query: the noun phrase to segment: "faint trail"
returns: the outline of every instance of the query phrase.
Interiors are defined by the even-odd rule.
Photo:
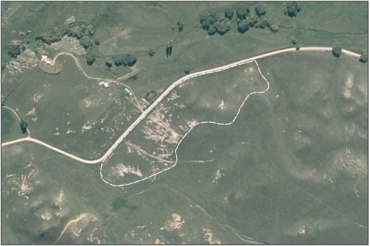
[[[123,85],[124,86],[131,90],[135,99],[137,103],[138,108],[143,112],[143,111],[137,99],[133,89],[130,87],[120,82],[117,81],[119,80],[123,80],[131,76],[133,76],[141,70],[139,69],[122,76],[116,80],[107,79],[98,77],[92,77],[87,74],[84,70],[79,61],[73,54],[66,52],[61,52],[57,54],[51,62],[51,64],[53,67],[56,61],[59,56],[64,55],[71,57],[74,61],[79,70],[81,71],[86,78],[93,80],[98,80],[96,81],[102,80],[106,81],[111,83],[111,82]]]
[[[87,216],[91,216],[93,218],[97,220],[96,216],[92,214],[88,213],[84,213],[82,214],[81,214],[76,218],[69,221],[65,226],[61,233],[57,239],[53,244],[57,243],[59,240],[63,235],[67,229],[70,225],[78,222],[82,219],[83,219]]]
[[[176,147],[174,152],[175,154],[175,162],[173,165],[158,172],[150,175],[141,179],[137,180],[136,181],[124,184],[113,184],[109,181],[105,180],[102,174],[102,170],[104,163],[104,161],[101,165],[100,170],[100,175],[102,180],[107,184],[114,187],[120,187],[127,186],[144,181],[157,175],[167,171],[173,168],[177,165],[178,161],[178,158],[177,151],[184,138],[197,126],[203,124],[212,124],[224,126],[228,126],[234,123],[238,116],[239,116],[241,109],[249,97],[250,96],[254,94],[262,94],[268,91],[269,87],[269,83],[262,73],[258,64],[256,60],[252,60],[244,63],[243,64],[254,62],[256,65],[261,76],[265,81],[267,83],[267,87],[265,90],[261,91],[256,91],[251,93],[247,95],[238,109],[238,110],[235,116],[231,122],[226,123],[222,123],[210,121],[206,121],[200,122],[196,124],[185,133],[178,143]],[[219,70],[214,70],[217,72],[224,70],[225,69],[217,69]]]

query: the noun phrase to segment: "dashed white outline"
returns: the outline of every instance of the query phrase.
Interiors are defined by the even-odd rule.
[[[265,81],[267,84],[267,88],[263,91],[257,91],[249,93],[245,98],[238,109],[238,110],[234,118],[231,122],[227,123],[220,123],[211,121],[207,121],[199,122],[189,129],[183,136],[178,143],[174,151],[175,155],[175,163],[171,166],[164,169],[156,173],[150,175],[141,179],[137,180],[136,181],[124,184],[113,184],[108,181],[104,179],[102,172],[103,167],[106,160],[109,155],[105,158],[101,164],[100,169],[100,176],[103,182],[113,187],[123,187],[135,184],[141,182],[158,175],[169,170],[173,168],[177,165],[178,161],[178,158],[177,151],[181,143],[186,136],[190,133],[192,129],[198,125],[203,124],[212,124],[224,126],[228,126],[234,123],[238,116],[244,104],[249,97],[250,96],[254,94],[262,94],[268,91],[269,87],[269,83],[267,79],[265,78],[260,69],[259,65],[256,60],[252,60],[244,63],[239,64],[239,65],[243,65],[248,63],[255,62],[256,65],[261,76]],[[206,74],[200,74],[194,77],[196,77],[208,74],[209,73],[204,73]],[[218,72],[223,71],[223,68],[222,70],[217,70],[213,72]],[[192,75],[189,79],[193,77]]]

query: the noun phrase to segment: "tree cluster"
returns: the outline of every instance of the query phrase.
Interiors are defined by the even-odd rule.
[[[117,67],[120,66],[127,66],[131,67],[132,66],[136,63],[137,59],[133,54],[116,54],[118,55],[114,55],[113,58],[114,63]]]
[[[87,26],[83,24],[79,26],[74,24],[75,23],[69,24],[64,23],[64,24],[54,28],[54,29],[48,31],[41,34],[36,37],[36,40],[40,40],[50,45],[52,43],[57,42],[61,40],[63,36],[67,35],[79,39],[81,45],[86,49],[88,49],[94,44],[98,45],[99,41],[92,38],[95,33],[94,27],[91,25],[87,25]]]
[[[231,23],[229,19],[224,17],[220,17],[218,16],[214,13],[209,13],[211,14],[204,14],[200,16],[200,22],[202,26],[203,29],[207,31],[209,35],[212,35],[216,33],[216,32],[220,34],[220,35],[224,35],[226,33],[230,30],[230,25]]]
[[[207,31],[210,36],[216,33],[216,32],[222,35],[226,33],[230,30],[230,26],[233,21],[234,16],[236,15],[237,30],[241,33],[245,33],[247,31],[252,27],[264,29],[267,25],[272,32],[278,32],[278,25],[272,21],[263,17],[267,14],[266,8],[264,4],[260,2],[255,5],[253,11],[248,7],[243,7],[236,10],[230,8],[226,8],[224,12],[224,17],[219,17],[214,13],[204,14],[200,16],[200,22],[203,29]]]
[[[263,29],[265,28],[265,26],[269,27],[272,32],[277,32],[278,30],[278,25],[270,19],[267,19],[263,16],[267,13],[266,12],[265,6],[261,3],[257,3],[255,7],[255,11],[256,15],[252,13],[248,7],[247,8],[239,9],[237,12],[237,26],[238,30],[240,33],[244,33],[249,30],[249,28],[253,27]]]
[[[284,9],[284,14],[290,16],[288,17],[293,17],[297,16],[297,13],[300,12],[301,8],[299,4],[296,2],[288,2],[286,5],[286,9]]]

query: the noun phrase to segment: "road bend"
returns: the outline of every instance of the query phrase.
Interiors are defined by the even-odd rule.
[[[135,127],[158,105],[174,88],[187,80],[204,75],[208,74],[215,73],[222,71],[251,62],[251,61],[284,53],[290,52],[311,51],[331,52],[333,47],[303,47],[298,51],[294,48],[288,48],[266,53],[249,58],[241,60],[219,67],[211,69],[201,71],[190,74],[183,77],[172,83],[145,111],[144,110],[141,114],[112,145],[100,158],[93,160],[89,160],[81,158],[75,155],[69,153],[44,142],[31,137],[28,137],[7,142],[2,144],[2,147],[10,146],[10,145],[23,142],[32,142],[43,146],[63,155],[64,155],[82,163],[89,164],[97,164],[106,160],[118,146]],[[83,72],[86,77],[93,79],[101,79],[99,78],[94,78],[89,76],[84,72],[77,59],[73,55],[64,52],[59,54],[53,59],[53,64],[59,55],[67,55],[72,57],[77,65]],[[351,56],[360,58],[360,54],[355,53],[348,50],[342,49],[342,53]]]

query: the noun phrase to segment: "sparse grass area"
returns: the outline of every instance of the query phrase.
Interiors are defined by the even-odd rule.
[[[97,80],[90,80],[86,79],[69,57],[59,57],[58,62],[63,67],[63,71],[56,75],[50,75],[43,72],[39,68],[26,71],[21,84],[17,88],[7,99],[7,103],[10,107],[19,108],[20,117],[27,121],[32,135],[34,137],[80,156],[93,159],[99,157],[117,137],[117,133],[128,127],[139,111],[135,107],[127,98],[123,86],[116,84],[111,84],[109,88],[99,87]],[[81,147],[81,142],[85,143]]]

